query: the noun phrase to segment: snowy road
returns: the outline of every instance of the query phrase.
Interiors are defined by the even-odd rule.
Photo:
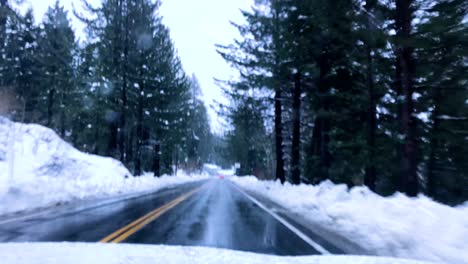
[[[211,180],[185,184],[178,187],[162,190],[154,194],[97,207],[76,211],[59,212],[52,215],[43,215],[2,224],[0,226],[0,242],[43,241],[117,242],[130,243],[207,246],[280,255],[308,255],[326,253],[345,253],[329,243],[322,243],[323,239],[318,237],[289,218],[281,216],[268,206],[245,193],[228,180],[224,179]]]

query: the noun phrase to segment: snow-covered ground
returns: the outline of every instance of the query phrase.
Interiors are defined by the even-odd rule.
[[[337,233],[341,234],[377,255],[399,257],[447,263],[468,263],[468,204],[456,207],[447,206],[436,202],[425,196],[410,198],[402,194],[396,194],[390,197],[383,197],[375,194],[364,187],[356,187],[349,190],[345,185],[336,185],[329,181],[324,182],[317,186],[305,185],[294,186],[287,183],[283,186],[279,182],[269,181],[260,181],[254,177],[233,177],[229,178],[245,189],[264,196],[311,221]]]
[[[198,180],[207,176],[187,176],[183,171],[179,171],[177,176],[164,176],[160,178],[154,178],[150,173],[140,177],[133,177],[129,171],[118,161],[111,158],[101,157],[80,152],[64,141],[52,130],[39,125],[15,123],[5,118],[0,117],[0,215],[8,214],[16,212],[48,207],[53,205],[88,199],[94,199],[160,189],[172,185]]]
[[[254,264],[262,264],[266,263],[273,264],[281,263],[308,264],[388,264],[424,264],[422,262],[398,259],[369,257],[347,256],[318,256],[296,257],[284,257],[251,253],[221,249],[197,247],[165,246],[132,245],[128,244],[101,244],[97,243],[93,244],[71,243],[45,243],[41,244],[0,244],[0,252],[3,264],[29,264],[56,263],[79,264],[83,263],[92,264],[118,264],[122,263],[129,264],[167,263],[180,264],[192,263],[209,264],[231,263]]]

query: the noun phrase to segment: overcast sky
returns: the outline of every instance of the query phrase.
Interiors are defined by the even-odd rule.
[[[254,0],[163,0],[159,13],[164,17],[163,21],[170,29],[172,38],[178,51],[187,74],[195,73],[199,80],[204,94],[204,98],[209,111],[213,130],[222,131],[223,124],[210,107],[213,100],[220,100],[222,94],[220,90],[213,82],[213,78],[224,79],[229,79],[234,73],[224,61],[216,52],[214,44],[230,44],[238,35],[236,29],[230,25],[228,21],[243,22],[239,9],[249,9]],[[25,6],[32,6],[35,13],[36,21],[41,21],[48,7],[54,4],[56,0],[27,0]],[[70,11],[69,15],[73,22],[77,35],[83,38],[83,25],[71,14],[72,1],[77,9],[81,8],[80,0],[61,0],[61,4]],[[100,5],[100,0],[88,0],[96,6]]]

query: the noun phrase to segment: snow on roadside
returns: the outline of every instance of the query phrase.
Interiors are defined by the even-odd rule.
[[[122,263],[131,264],[164,263],[183,264],[187,263],[200,264],[238,263],[247,264],[262,264],[266,263],[273,264],[293,263],[298,264],[340,264],[344,263],[353,264],[425,264],[422,262],[398,259],[342,255],[344,256],[312,256],[290,257],[267,255],[223,249],[196,247],[124,244],[80,243],[11,243],[7,244],[0,244],[0,252],[3,264],[29,264],[56,263],[79,264],[83,263],[94,264],[118,264]]]
[[[422,195],[416,198],[411,198],[401,194],[396,194],[390,197],[382,197],[370,191],[365,187],[356,187],[349,189],[344,185],[336,185],[329,181],[325,181],[318,185],[303,185],[295,186],[287,183],[283,186],[277,181],[261,181],[254,177],[234,177],[229,178],[245,189],[264,196],[313,222],[321,225],[328,229],[343,235],[377,255],[409,258],[448,263],[468,263],[468,206],[464,205],[452,207],[435,202],[429,198]]]
[[[58,204],[87,199],[93,199],[160,189],[172,185],[201,179],[207,176],[189,176],[180,171],[177,176],[164,176],[160,178],[155,178],[148,174],[138,177],[133,177],[127,169],[118,161],[110,158],[87,154],[79,151],[63,140],[51,129],[39,125],[15,123],[5,118],[0,117],[0,215],[48,207]]]

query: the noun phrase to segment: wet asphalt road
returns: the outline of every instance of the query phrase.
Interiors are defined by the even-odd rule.
[[[81,242],[97,242],[154,210],[166,206],[176,199],[194,190],[199,190],[165,211],[157,215],[154,220],[150,220],[128,236],[122,243],[162,244],[174,245],[207,246],[279,255],[305,255],[320,254],[317,250],[269,213],[261,208],[241,192],[227,179],[214,179],[210,180],[181,185],[177,187],[159,191],[153,194],[83,210],[59,213],[51,215],[42,215],[6,223],[0,223],[0,242],[60,241]],[[337,249],[332,249],[331,253],[344,253]]]

